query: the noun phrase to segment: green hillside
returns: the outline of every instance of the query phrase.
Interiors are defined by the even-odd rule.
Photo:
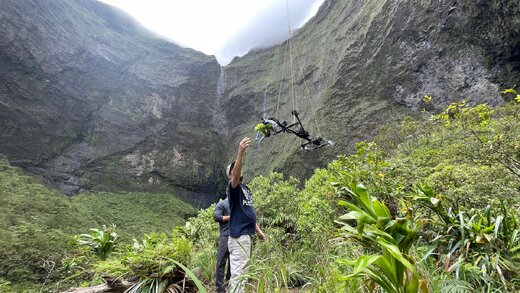
[[[79,195],[72,198],[72,202],[77,206],[85,210],[95,221],[99,225],[106,225],[115,224],[119,235],[125,240],[129,240],[140,237],[145,233],[156,232],[170,232],[177,226],[184,225],[185,219],[196,214],[196,210],[190,205],[177,198],[167,194],[123,193],[118,194],[116,193],[100,192]]]
[[[323,169],[317,169],[305,184],[279,173],[253,178],[249,185],[253,191],[259,222],[267,236],[266,242],[257,242],[247,274],[249,291],[254,292],[271,292],[290,290],[321,292],[356,292],[362,287],[364,291],[407,292],[515,292],[519,290],[520,270],[520,171],[520,96],[497,109],[482,105],[471,106],[462,101],[452,104],[436,116],[424,111],[421,119],[409,118],[399,124],[386,127],[373,142],[359,142],[353,155],[340,157]],[[201,211],[183,226],[173,227],[183,221],[173,215],[187,216],[193,212],[188,206],[165,195],[94,193],[68,198],[46,188],[3,161],[1,166],[2,218],[1,262],[3,291],[30,292],[44,285],[44,291],[52,292],[72,287],[102,284],[105,276],[127,279],[140,278],[143,291],[149,285],[182,282],[186,272],[191,287],[212,292],[218,228],[212,217],[214,206]],[[83,233],[80,243],[69,235]],[[117,228],[100,228],[113,223]]]
[[[95,222],[64,196],[57,192],[49,189],[29,177],[23,175],[20,169],[12,167],[4,160],[0,160],[0,215],[1,219],[0,224],[0,255],[0,270],[2,278],[14,282],[23,282],[28,281],[38,283],[45,273],[42,261],[46,260],[56,262],[65,251],[70,234],[78,232],[87,227],[96,226]]]
[[[48,282],[55,282],[61,278],[60,272],[61,260],[68,252],[73,242],[73,235],[87,232],[91,228],[115,224],[122,239],[140,238],[145,231],[170,232],[175,226],[183,224],[187,217],[195,214],[196,210],[188,204],[170,195],[135,193],[127,194],[105,193],[89,193],[70,198],[46,187],[33,178],[24,175],[20,169],[10,166],[6,160],[0,159],[0,236],[0,287],[4,293],[8,283],[14,284],[12,288],[37,288],[49,276]]]
[[[424,111],[421,119],[409,118],[399,124],[386,127],[373,142],[359,142],[353,155],[340,157],[323,169],[317,169],[303,187],[300,181],[278,173],[254,178],[249,183],[254,195],[259,224],[267,236],[266,242],[257,242],[247,274],[249,292],[517,292],[520,288],[520,171],[520,95],[517,100],[495,109],[484,105],[471,106],[462,101],[452,104],[436,116]],[[213,290],[218,228],[212,219],[214,205],[170,233],[149,233],[134,243],[119,244],[106,258],[98,252],[93,253],[91,244],[75,247],[68,259],[76,265],[67,269],[69,286],[101,284],[105,275],[126,279],[137,276],[141,279],[136,292],[146,292],[153,283],[165,286],[178,282],[172,276],[182,276],[186,271],[195,282],[190,287],[209,292]]]

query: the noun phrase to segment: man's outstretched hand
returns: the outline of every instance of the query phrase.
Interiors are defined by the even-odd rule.
[[[249,146],[250,144],[250,138],[246,137],[244,137],[240,142],[239,147],[239,151],[242,153],[244,153]]]

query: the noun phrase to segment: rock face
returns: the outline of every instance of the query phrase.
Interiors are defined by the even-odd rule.
[[[214,200],[219,172],[217,135],[213,128],[213,109],[220,67],[214,58],[190,49],[185,49],[155,37],[121,12],[99,2],[83,0],[31,1],[5,0],[0,3],[0,151],[14,163],[32,172],[43,175],[47,182],[71,195],[86,189],[132,190],[171,192],[199,205],[205,205]]]
[[[252,136],[254,126],[263,114],[292,122],[291,111],[295,108],[300,114],[303,124],[310,133],[329,138],[336,143],[335,147],[310,152],[298,151],[300,139],[287,134],[264,139],[257,150],[248,156],[250,174],[264,174],[272,170],[278,170],[288,174],[308,176],[312,166],[323,166],[338,154],[350,153],[355,142],[372,138],[378,130],[407,115],[414,115],[424,109],[428,111],[440,111],[451,102],[466,99],[471,103],[497,104],[503,102],[498,91],[514,86],[520,81],[520,6],[518,1],[445,1],[327,0],[313,19],[308,23],[288,42],[273,48],[256,51],[234,61],[225,68],[227,89],[224,101],[230,128],[230,141],[238,142],[243,135]],[[432,102],[425,105],[422,101],[425,95],[432,96]]]
[[[451,102],[465,98],[470,102],[502,103],[499,90],[516,85],[520,79],[520,6],[517,0],[467,0],[463,1],[423,0],[394,1],[390,0],[326,0],[315,17],[294,35],[291,41],[271,48],[253,51],[241,58],[236,59],[222,70],[214,58],[164,41],[143,29],[122,13],[97,1],[87,0],[22,1],[2,0],[0,7],[0,153],[8,157],[11,162],[45,178],[48,183],[70,194],[89,189],[170,192],[202,207],[216,199],[215,195],[224,185],[223,167],[234,157],[239,140],[244,136],[254,137],[253,129],[263,115],[292,122],[291,111],[296,109],[310,134],[334,140],[336,146],[309,152],[300,151],[300,139],[286,134],[268,138],[247,153],[245,176],[265,174],[273,170],[304,177],[340,154],[349,153],[355,142],[372,138],[377,131],[407,115],[415,115],[422,110],[439,111]],[[432,103],[425,104],[422,98],[426,95],[432,96]]]

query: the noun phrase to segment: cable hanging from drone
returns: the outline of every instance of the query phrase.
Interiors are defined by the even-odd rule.
[[[264,95],[262,118],[262,123],[256,124],[255,131],[257,132],[256,139],[259,143],[266,137],[282,133],[290,133],[304,140],[300,147],[305,150],[312,150],[335,145],[332,141],[324,139],[320,135],[316,136],[312,136],[303,126],[297,111],[297,96],[295,92],[295,79],[293,67],[293,46],[288,1],[286,2],[288,25],[288,39],[286,45],[282,69],[278,99],[275,116],[277,116],[280,105],[280,99],[282,95],[282,89],[287,55],[289,57],[290,77],[290,83],[293,109],[291,113],[293,118],[293,124],[286,121],[281,122],[275,118],[270,118],[266,119],[267,97],[267,90],[271,76],[274,70],[274,63],[270,74],[266,81]],[[311,109],[314,113],[314,118],[318,132],[320,134],[319,126],[316,120],[317,116],[314,108],[311,104]],[[304,86],[308,96],[310,96],[305,80],[305,76],[302,72]]]
[[[256,139],[261,141],[266,137],[284,132],[293,134],[302,139],[306,141],[301,144],[301,148],[305,150],[311,150],[318,149],[325,146],[332,146],[333,142],[329,140],[324,139],[318,136],[318,137],[311,136],[308,131],[306,131],[302,124],[297,111],[293,110],[291,113],[296,121],[290,124],[286,121],[281,122],[275,118],[270,118],[266,119],[262,118],[262,123],[257,124],[255,128],[257,135]]]

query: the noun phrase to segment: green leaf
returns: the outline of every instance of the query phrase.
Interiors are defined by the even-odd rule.
[[[185,266],[176,260],[170,259],[170,261],[171,261],[182,269],[194,282],[198,289],[200,293],[207,293],[207,292],[204,286],[201,282],[195,275],[194,273]]]
[[[465,240],[465,226],[464,221],[463,212],[460,212],[459,215],[460,226],[459,227],[459,231],[461,235],[461,240],[463,244]]]
[[[355,187],[356,194],[360,196],[359,197],[364,204],[365,204],[367,208],[371,211],[373,210],[372,204],[372,200],[367,191],[365,187],[362,183],[358,183]]]
[[[335,260],[335,263],[344,265],[349,266],[354,266],[356,262],[355,260],[346,259],[342,258],[340,258]]]
[[[398,292],[398,288],[402,285],[397,285],[397,286],[387,279],[377,270],[371,268],[367,268],[367,273],[366,275],[376,282],[376,283],[382,287],[385,292]]]
[[[339,205],[344,207],[348,207],[348,202],[347,202],[343,200],[339,200],[338,203]]]
[[[390,218],[391,216],[390,212],[386,206],[377,200],[376,200],[374,201],[373,202],[373,208],[375,212],[375,214],[379,217]]]
[[[503,215],[499,215],[499,217],[498,215],[495,221],[495,225],[494,234],[495,238],[498,238],[498,235],[500,227],[504,218],[504,216]]]
[[[380,245],[386,249],[393,257],[407,268],[415,275],[417,275],[417,273],[415,267],[407,260],[405,258],[399,249],[398,246],[391,243],[382,238],[378,238],[377,241]]]
[[[355,205],[351,203],[344,201],[339,201],[340,204],[345,207],[353,211],[356,211],[363,212],[365,211]]]
[[[493,224],[488,227],[487,227],[483,229],[482,228],[482,233],[488,234],[489,233],[495,229],[495,223],[493,223]]]
[[[364,212],[360,211],[352,211],[340,217],[339,219],[344,220],[357,220],[359,225],[359,223],[373,224],[377,222],[368,214]]]
[[[169,266],[165,267],[162,271],[162,275],[165,275],[171,273],[175,268],[175,266]]]
[[[424,254],[420,261],[421,262],[425,261],[435,250],[438,246],[437,245],[433,245],[428,248],[428,249]]]
[[[359,256],[354,265],[354,274],[357,274],[364,271],[365,269],[380,258],[382,257],[379,255],[366,255],[362,256]]]
[[[381,270],[388,280],[389,280],[393,283],[398,286],[398,279],[397,272],[395,266],[396,265],[393,265],[391,261],[384,257],[379,257],[374,264]]]

